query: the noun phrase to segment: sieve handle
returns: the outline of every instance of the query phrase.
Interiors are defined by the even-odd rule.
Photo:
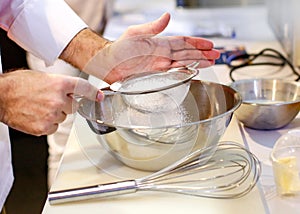
[[[134,193],[136,192],[138,188],[137,184],[135,180],[127,180],[129,181],[125,181],[103,184],[97,185],[79,188],[70,189],[66,190],[56,191],[49,192],[48,196],[48,200],[50,205],[65,203],[69,202],[78,201],[96,198],[103,197],[125,194]]]

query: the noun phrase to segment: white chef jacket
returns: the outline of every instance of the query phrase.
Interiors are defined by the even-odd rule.
[[[85,21],[92,30],[99,33],[103,31],[105,23],[111,16],[113,12],[113,8],[114,0],[65,0],[66,3]],[[52,134],[47,136],[47,141],[49,146],[48,169],[48,185],[50,188],[54,180],[59,166],[60,160],[64,151],[72,126],[74,119],[74,115],[67,115],[66,119],[60,124],[56,132]],[[30,68],[35,70],[44,71],[48,73],[63,74],[71,76],[79,76],[83,78],[88,78],[88,75],[84,76],[79,70],[61,60],[56,60],[54,64],[46,67],[44,62],[31,54],[27,54],[27,62]]]
[[[0,27],[7,31],[9,37],[26,50],[41,58],[49,65],[53,63],[73,37],[81,30],[87,26],[63,0],[0,0]],[[0,123],[0,210],[1,210],[13,183],[13,176],[11,162],[10,141],[9,143],[8,128],[4,124]]]

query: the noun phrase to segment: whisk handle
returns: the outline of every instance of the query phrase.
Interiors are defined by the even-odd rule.
[[[49,204],[51,205],[70,202],[74,201],[78,201],[102,197],[132,193],[136,192],[138,188],[137,184],[135,180],[129,180],[127,181],[117,182],[97,185],[79,188],[70,189],[58,191],[53,191],[49,192],[48,196]]]

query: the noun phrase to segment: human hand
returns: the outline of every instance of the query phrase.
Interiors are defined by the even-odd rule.
[[[58,124],[64,121],[67,115],[75,111],[76,109],[76,103],[73,97],[77,95],[86,97],[90,99],[100,101],[103,99],[103,95],[100,91],[83,79],[60,75],[50,74],[29,70],[21,70],[4,74],[0,76],[0,87],[2,92],[0,98],[0,121],[11,127],[23,132],[35,135],[47,135],[55,132],[58,127]]]
[[[105,80],[106,82],[111,83],[124,78],[135,73],[150,71],[161,71],[176,67],[186,66],[196,61],[200,62],[199,67],[205,67],[213,65],[215,59],[219,58],[220,55],[218,51],[213,49],[213,43],[210,41],[202,38],[181,36],[158,37],[156,35],[162,32],[167,26],[170,19],[170,15],[166,13],[153,22],[129,27],[125,33],[116,41],[110,44],[107,44],[106,47],[101,50],[89,61],[83,69],[86,72]]]

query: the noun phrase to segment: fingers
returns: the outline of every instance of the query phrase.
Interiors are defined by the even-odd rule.
[[[195,60],[180,60],[178,61],[172,61],[170,67],[170,68],[174,68],[186,66],[191,64],[195,62]],[[204,68],[209,67],[215,64],[215,61],[213,60],[201,59],[199,60],[198,58],[197,62],[199,62],[199,65],[195,68]]]
[[[43,120],[38,120],[32,123],[31,124],[31,128],[29,132],[28,129],[19,129],[22,131],[26,133],[38,136],[45,135],[53,134],[58,128],[59,124],[63,122],[66,118],[67,115],[62,111],[60,110],[55,110],[57,111],[53,111],[43,118]]]
[[[9,90],[1,96],[1,107],[5,110],[1,119],[1,121],[11,127],[26,133],[37,135],[49,134],[54,132],[57,128],[59,123],[63,122],[65,119],[67,114],[74,112],[73,107],[77,108],[77,104],[73,98],[76,95],[99,101],[103,99],[103,93],[93,86],[85,79],[55,74],[47,74],[42,72],[25,70],[6,73],[1,80],[1,84],[5,84]]]
[[[86,80],[81,78],[73,77],[69,77],[67,76],[62,78],[62,82],[63,84],[62,88],[64,92],[62,93],[63,95],[61,101],[58,101],[61,99],[57,99],[56,106],[55,110],[50,112],[46,118],[44,118],[46,122],[43,122],[44,126],[40,126],[41,129],[37,133],[49,134],[54,133],[57,129],[60,123],[62,123],[66,118],[67,114],[73,113],[77,110],[78,106],[78,102],[76,101],[76,97],[85,97],[85,98],[97,101],[102,101],[104,98],[103,92],[98,89],[92,85]]]
[[[59,124],[63,122],[66,119],[67,115],[65,112],[58,110],[57,111],[52,113],[48,118],[44,118],[49,121],[49,127],[46,127],[44,128],[46,133],[49,134],[50,134],[50,131],[51,133],[53,129],[55,132]]]
[[[151,23],[153,27],[152,30],[153,28],[153,33],[156,34],[160,33],[166,28],[169,23],[170,19],[170,14],[168,13],[164,13],[159,19]]]
[[[214,46],[213,42],[212,42],[209,40],[197,37],[176,36],[171,36],[169,37],[165,37],[168,39],[170,46],[171,49],[174,50],[192,49],[203,50],[211,50]]]
[[[188,59],[196,61],[201,59],[214,60],[220,57],[220,54],[218,50],[214,50],[213,47],[214,46],[212,42],[208,40],[200,38],[192,37],[186,37],[179,36],[175,37],[168,37],[156,38],[155,43],[153,43],[157,46],[156,51],[156,55],[165,55],[170,54],[170,58],[173,60],[186,60]]]
[[[148,23],[137,25],[130,26],[126,31],[120,38],[124,39],[127,38],[134,36],[141,35],[156,35],[162,32],[167,26],[170,20],[170,14],[168,13],[164,13],[161,17],[154,21]]]
[[[61,123],[66,119],[67,115],[64,111],[59,111],[61,112],[57,112],[56,121],[57,124],[60,124]]]
[[[214,60],[220,57],[220,55],[219,51],[213,49],[213,50],[208,51],[192,50],[189,51],[185,50],[179,51],[175,51],[171,53],[171,59],[174,60],[178,61],[183,60],[190,60],[194,61],[205,60]]]
[[[180,66],[185,66],[197,61],[198,62],[199,62],[198,68],[203,68],[211,66],[215,64],[215,61],[220,55],[219,51],[212,50],[210,51],[188,51],[190,52],[184,51],[174,52],[172,55],[172,60],[178,63],[171,66],[179,66],[176,64],[180,64]]]
[[[193,37],[175,36],[167,37],[155,38],[152,45],[156,47],[153,55],[168,58],[172,61],[170,67],[176,67],[185,66],[191,63],[196,61],[200,62],[199,68],[208,67],[214,64],[215,60],[220,57],[220,51],[213,49],[214,44],[210,41],[202,38]],[[150,42],[147,43],[150,44]]]
[[[195,49],[207,50],[211,50],[214,46],[213,42],[212,42],[209,40],[198,37],[184,37],[184,41],[191,46],[197,48]]]
[[[73,98],[80,97],[84,97],[91,100],[99,101],[99,102],[103,100],[104,99],[104,95],[102,91],[98,89],[87,81],[87,80],[81,78],[73,77],[68,77],[69,79],[69,85],[66,89],[66,95]]]

